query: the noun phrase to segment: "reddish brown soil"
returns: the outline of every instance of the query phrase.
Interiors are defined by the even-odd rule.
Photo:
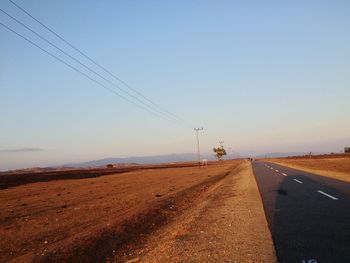
[[[193,167],[197,166],[197,162],[184,162],[182,163],[163,164],[141,165],[135,165],[116,168],[91,168],[81,169],[59,170],[55,170],[42,168],[38,171],[32,171],[28,169],[22,171],[18,171],[0,172],[0,189],[31,183],[40,182],[44,182],[56,180],[79,179],[86,178],[90,178],[102,176],[110,174],[124,173],[127,172],[148,169],[157,169],[172,168],[189,167]],[[212,165],[217,163],[212,161],[207,164]]]
[[[231,161],[219,166],[215,165],[202,168],[195,167],[141,170],[83,179],[60,180],[45,182],[30,183],[0,190],[0,262],[8,261],[16,262],[103,262],[108,256],[130,250],[134,244],[142,241],[142,237],[169,221],[173,213],[179,213],[191,206],[196,199],[212,185],[226,177],[231,171],[240,165],[243,161]]]
[[[246,162],[223,179],[210,186],[206,192],[201,195],[192,206],[163,227],[153,232],[139,248],[125,255],[117,255],[111,262],[141,262],[145,263],[164,262],[170,263],[193,262],[205,262],[209,263],[224,262],[267,262],[271,263],[276,262],[275,252],[271,235],[266,220],[263,206],[250,162]]]

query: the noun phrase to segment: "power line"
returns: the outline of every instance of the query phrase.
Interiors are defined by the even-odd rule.
[[[31,32],[47,43],[54,47],[67,56],[78,63],[82,66],[88,70],[101,78],[127,95],[131,97],[139,102],[148,108],[153,111],[155,111],[162,115],[164,115],[164,113],[160,111],[153,107],[151,107],[147,104],[145,103],[137,97],[121,88],[117,85],[109,80],[80,61],[50,41],[35,31],[20,21],[0,8],[1,13],[2,12],[13,20],[17,22],[19,24],[24,27]],[[167,118],[169,117],[165,115]]]
[[[150,103],[159,110],[175,118],[179,121],[180,121],[187,124],[185,125],[188,125],[187,121],[184,120],[175,114],[167,110],[160,106],[156,103],[149,99],[147,97],[137,90],[133,88],[127,83],[118,77],[109,70],[108,70],[75,46],[68,41],[52,29],[36,18],[23,8],[13,1],[9,0],[9,1],[19,9],[45,28],[57,37],[76,51],[95,65],[111,76],[115,79],[117,80],[130,90],[132,91],[141,97],[145,100]]]
[[[168,121],[173,122],[173,121],[148,109],[138,104],[126,97],[120,94],[113,89],[110,88],[105,85],[97,80],[91,77],[85,73],[73,66],[67,62],[48,51],[43,48],[26,37],[19,33],[14,30],[8,26],[0,22],[0,26],[1,25],[8,30],[25,40],[45,53],[49,55],[65,65],[84,76],[95,83],[107,90],[111,92],[121,98],[138,107],[158,117]]]

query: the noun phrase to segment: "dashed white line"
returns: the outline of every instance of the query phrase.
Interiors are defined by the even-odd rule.
[[[319,193],[324,195],[334,200],[338,200],[339,199],[335,197],[320,190],[316,191],[319,192]]]
[[[280,171],[276,169],[275,171],[278,172]]]
[[[286,173],[282,173],[282,175],[287,176],[287,174]]]
[[[301,181],[296,179],[292,179],[295,181],[301,184],[304,182]]]

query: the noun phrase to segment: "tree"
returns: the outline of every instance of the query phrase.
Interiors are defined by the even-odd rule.
[[[226,151],[223,146],[220,146],[216,148],[214,146],[213,150],[217,159],[218,159],[218,161],[222,160],[222,157],[226,155],[227,154]]]

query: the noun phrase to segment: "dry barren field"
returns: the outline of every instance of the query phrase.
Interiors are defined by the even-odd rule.
[[[288,166],[292,168],[300,169],[306,171],[333,178],[339,180],[350,182],[350,155],[328,155],[324,156],[320,155],[321,156],[306,157],[284,158],[278,158],[266,159],[269,161]]]
[[[238,196],[233,187],[238,177],[254,178],[249,171],[251,164],[247,161],[240,160],[236,161],[228,161],[220,165],[210,165],[205,168],[192,167],[176,168],[148,169],[81,179],[69,179],[21,184],[0,190],[0,262],[125,262],[129,260],[138,261],[143,257],[150,262],[165,262],[156,260],[158,254],[152,255],[150,247],[156,248],[154,238],[156,233],[164,238],[165,228],[181,229],[180,225],[190,218],[195,219],[210,203],[215,214],[213,194],[226,185],[229,190],[223,191],[219,199],[232,199],[230,204],[234,204],[234,196]],[[255,204],[250,204],[252,211],[256,211],[258,220],[253,222],[261,229],[260,239],[255,236],[255,253],[251,252],[253,258],[274,258],[274,253],[271,239],[254,179],[249,186],[255,198]],[[217,226],[221,231],[226,232],[224,226]],[[244,192],[246,187],[242,186],[237,191]],[[244,223],[244,219],[240,218],[238,224]],[[248,239],[254,239],[247,234]]]

